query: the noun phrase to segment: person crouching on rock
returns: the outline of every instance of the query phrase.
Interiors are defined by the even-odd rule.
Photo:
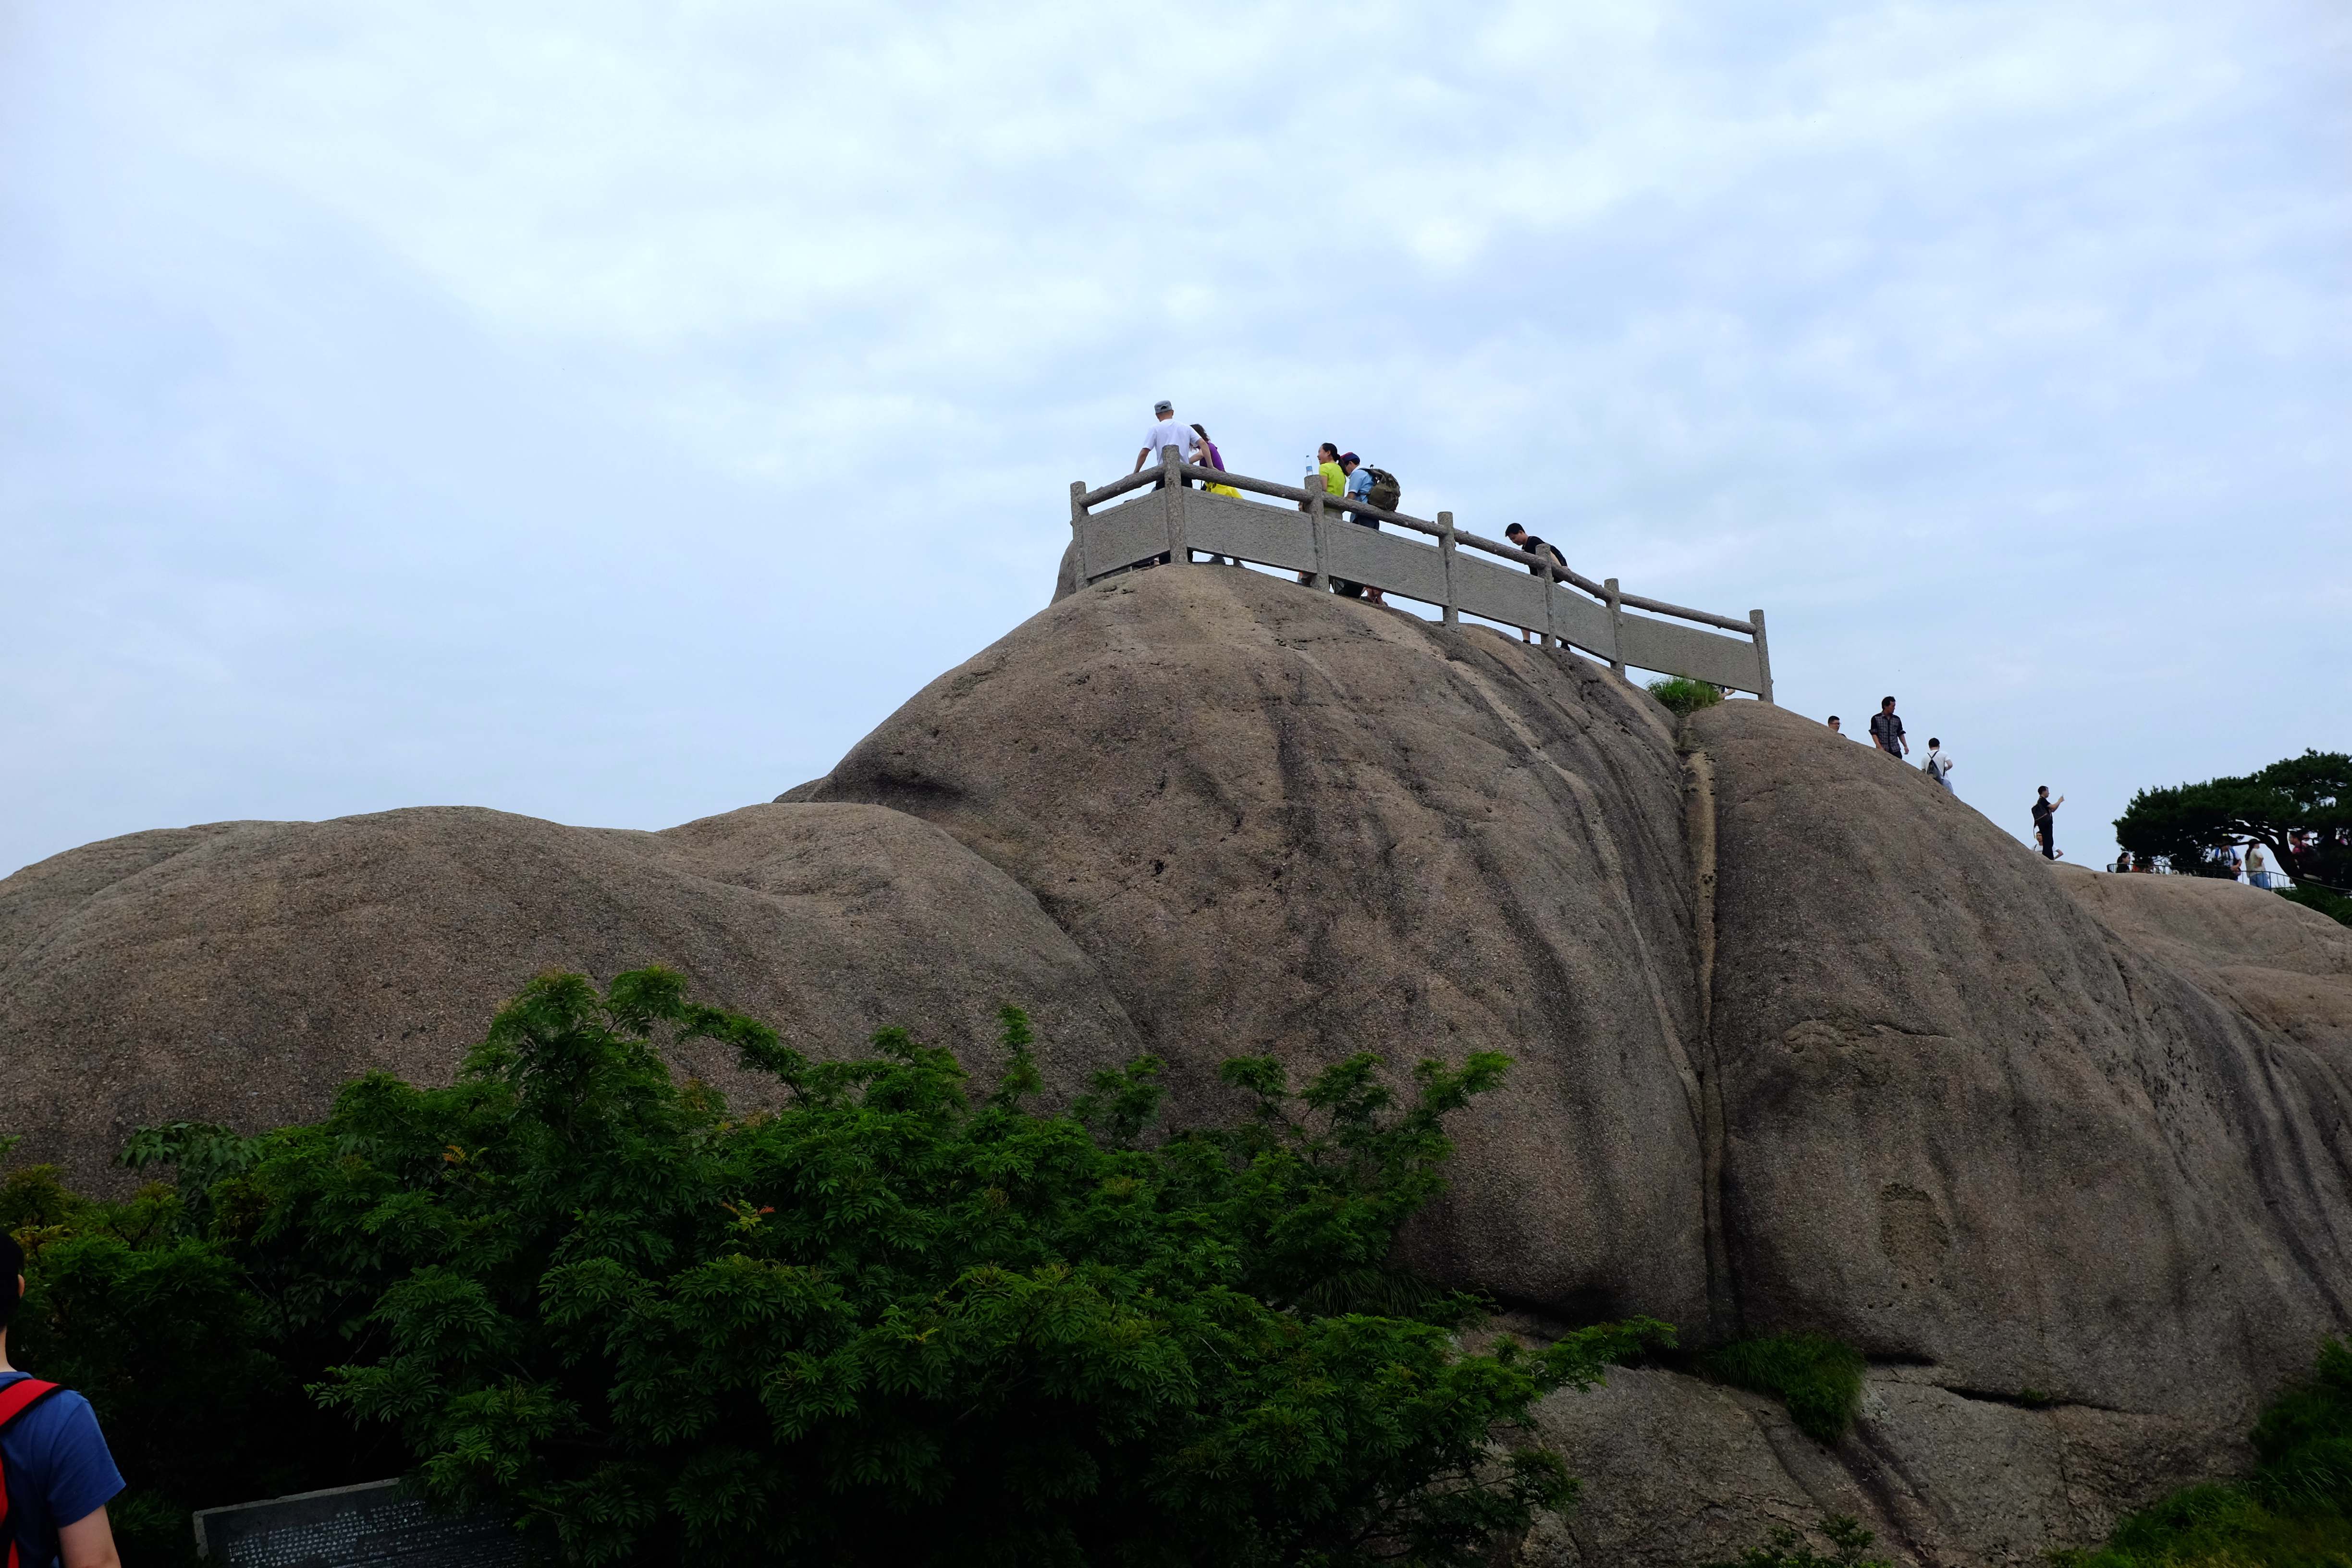
[[[1564,554],[1539,536],[1531,535],[1521,524],[1514,522],[1506,528],[1506,537],[1514,547],[1551,561],[1563,573],[1566,568]],[[1543,575],[1545,571],[1540,564],[1530,564],[1528,569],[1531,574]],[[1534,642],[1535,635],[1527,628],[1522,628],[1523,642]]]
[[[32,1568],[121,1568],[105,1507],[126,1484],[113,1462],[93,1411],[85,1397],[12,1369],[7,1360],[7,1331],[24,1291],[22,1247],[5,1231],[0,1231],[0,1475],[5,1475],[8,1546],[5,1561]]]

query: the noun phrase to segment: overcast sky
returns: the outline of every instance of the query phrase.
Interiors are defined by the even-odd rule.
[[[1489,533],[1522,520],[1629,590],[1770,620],[1780,700],[1858,723],[1885,691],[1958,758],[1958,793],[2023,837],[2034,784],[2068,795],[2060,844],[2094,862],[2131,790],[2352,743],[2352,15],[2338,0],[1838,5],[822,5],[0,1],[0,872],[96,838],[156,826],[470,803],[593,826],[658,827],[762,799],[825,768],[915,689],[1044,605],[1067,529],[1066,485],[1124,472],[1157,395],[1209,426],[1234,468],[1287,480],[1327,437],[1398,473],[1408,510]]]

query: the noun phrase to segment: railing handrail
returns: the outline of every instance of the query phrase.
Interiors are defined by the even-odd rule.
[[[1207,466],[1181,461],[1173,470],[1183,477],[1304,504],[1321,495],[1327,510],[1368,515],[1440,540],[1449,537],[1448,530],[1437,523],[1327,492],[1261,479]],[[1556,561],[1456,528],[1449,532],[1454,542],[1534,568],[1549,567],[1554,577],[1606,604],[1612,599],[1608,587]],[[1616,605],[1703,624],[1752,637],[1756,629],[1752,622],[1622,592],[1613,596]],[[1152,464],[1120,480],[1079,494],[1078,505],[1088,510],[1105,500],[1162,482],[1163,468]]]

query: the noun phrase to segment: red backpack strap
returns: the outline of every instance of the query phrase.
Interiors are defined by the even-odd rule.
[[[0,1430],[4,1430],[35,1404],[59,1390],[59,1385],[27,1377],[18,1380],[0,1389]],[[5,1542],[5,1553],[0,1556],[6,1568],[19,1568],[19,1556],[13,1530],[9,1526],[8,1517],[10,1507],[5,1487],[5,1462],[0,1462],[0,1542]]]
[[[0,1428],[4,1428],[26,1409],[41,1399],[58,1391],[59,1385],[26,1376],[0,1389]]]

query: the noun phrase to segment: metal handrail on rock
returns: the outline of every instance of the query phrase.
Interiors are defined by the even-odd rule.
[[[1545,647],[1574,647],[1601,658],[1621,676],[1629,666],[1705,680],[1772,700],[1764,612],[1752,609],[1745,620],[1622,593],[1614,578],[1596,582],[1549,558],[1456,529],[1450,511],[1427,521],[1326,492],[1319,474],[1302,486],[1285,485],[1179,460],[1173,447],[1162,448],[1162,463],[1097,489],[1074,481],[1070,491],[1076,579],[1079,587],[1161,559],[1187,564],[1193,550],[1307,574],[1318,589],[1343,579],[1439,606],[1445,625],[1457,625],[1463,613],[1541,635]],[[1190,479],[1296,504],[1297,510],[1265,507],[1187,488]],[[1334,513],[1350,522],[1372,519],[1436,541],[1435,550],[1370,528],[1331,528]],[[1097,515],[1097,506],[1147,490],[1153,490]],[[1685,622],[1737,634],[1731,638],[1672,623]],[[1530,569],[1525,574],[1508,572],[1502,561]]]

